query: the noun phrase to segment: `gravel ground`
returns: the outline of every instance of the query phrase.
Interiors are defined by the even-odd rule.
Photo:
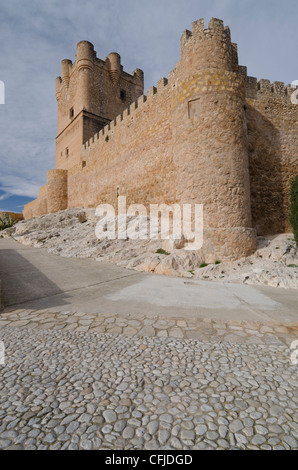
[[[185,450],[194,449],[296,449],[298,445],[297,367],[291,364],[289,347],[284,344],[269,345],[259,344],[202,341],[187,339],[119,335],[50,329],[35,329],[25,326],[3,326],[0,330],[0,340],[4,341],[6,365],[1,366],[0,391],[0,449],[145,449],[149,450],[166,449]]]

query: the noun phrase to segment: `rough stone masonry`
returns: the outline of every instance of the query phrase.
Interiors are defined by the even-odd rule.
[[[298,173],[298,138],[297,127],[298,107],[291,102],[292,87],[279,82],[272,83],[248,76],[246,67],[238,65],[237,45],[231,42],[230,30],[221,20],[211,19],[207,29],[202,19],[192,23],[192,31],[185,30],[181,39],[181,58],[167,78],[163,78],[144,95],[144,75],[138,68],[131,75],[123,71],[119,54],[111,53],[104,61],[97,58],[92,44],[86,41],[78,42],[75,62],[62,60],[62,75],[56,79],[56,95],[58,103],[58,133],[56,141],[56,168],[48,172],[47,184],[40,189],[37,199],[24,207],[25,218],[77,207],[93,208],[102,203],[108,203],[117,206],[117,196],[126,196],[128,204],[197,204],[204,204],[204,244],[202,250],[205,259],[209,262],[237,259],[252,254],[256,249],[256,235],[272,235],[289,231],[289,191],[291,179]]]

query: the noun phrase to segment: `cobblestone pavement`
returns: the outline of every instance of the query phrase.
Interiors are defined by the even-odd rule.
[[[298,338],[298,326],[293,324],[281,325],[274,323],[222,322],[205,319],[101,315],[85,315],[79,312],[63,314],[51,311],[7,310],[0,314],[0,337],[5,347],[5,365],[0,365],[0,449],[184,449],[298,449],[298,365],[292,365],[290,344]]]

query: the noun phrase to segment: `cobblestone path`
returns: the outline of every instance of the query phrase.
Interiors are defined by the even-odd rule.
[[[0,338],[5,348],[5,364],[0,366],[0,449],[173,449],[178,450],[201,449],[296,449],[298,445],[298,366],[291,362],[291,344],[298,339],[298,324],[279,325],[275,323],[221,322],[207,319],[101,315],[85,315],[81,312],[64,314],[50,311],[6,310],[0,314]]]

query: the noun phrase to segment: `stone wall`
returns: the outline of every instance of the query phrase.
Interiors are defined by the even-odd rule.
[[[279,82],[271,83],[267,80],[260,80],[257,84],[257,78],[248,77],[247,86],[247,111],[251,189],[251,193],[253,224],[260,235],[273,234],[292,231],[289,221],[290,193],[291,180],[298,174],[298,106],[291,103],[292,89]]]

